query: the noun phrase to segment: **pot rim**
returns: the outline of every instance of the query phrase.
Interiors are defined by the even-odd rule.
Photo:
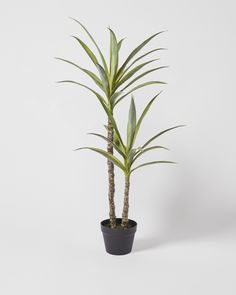
[[[106,220],[101,221],[101,229],[103,233],[105,233],[110,234],[108,233],[117,234],[132,234],[136,232],[137,224],[137,222],[131,219],[128,219],[129,224],[132,226],[126,229],[118,228],[111,228],[106,225],[109,224],[110,220],[108,219],[104,219]],[[121,223],[122,218],[116,218],[116,221],[120,221]]]

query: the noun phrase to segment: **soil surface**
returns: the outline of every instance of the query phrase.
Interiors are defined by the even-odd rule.
[[[116,228],[113,229],[124,229],[124,230],[128,228],[131,228],[133,226],[130,224],[128,224],[126,228],[124,228],[120,225],[122,224],[116,224]],[[110,224],[106,224],[108,225],[104,225],[107,227],[111,228]]]

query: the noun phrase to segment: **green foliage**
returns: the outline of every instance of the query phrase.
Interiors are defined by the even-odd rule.
[[[146,148],[144,148],[148,145],[154,140],[163,134],[176,128],[181,127],[185,125],[180,125],[172,127],[160,132],[147,141],[142,147],[137,148],[134,146],[135,142],[135,138],[137,137],[141,124],[145,116],[149,110],[151,106],[160,93],[159,93],[153,97],[144,109],[140,117],[136,123],[136,109],[134,99],[132,96],[131,100],[128,118],[127,131],[127,141],[125,146],[124,142],[121,138],[115,119],[113,117],[112,124],[115,130],[117,138],[117,142],[111,142],[116,151],[120,154],[122,158],[121,160],[112,154],[108,153],[107,151],[91,147],[84,147],[86,148],[99,153],[106,158],[110,160],[118,167],[123,171],[126,176],[130,176],[132,172],[138,169],[149,165],[167,163],[165,164],[176,163],[171,161],[154,161],[143,163],[133,168],[134,162],[145,153],[157,149],[162,149],[169,150],[165,147],[161,146],[153,146]],[[100,137],[109,143],[109,139],[101,134],[91,133],[91,134]],[[83,149],[84,148],[80,148],[76,150]]]
[[[136,109],[134,101],[133,96],[132,97],[129,112],[129,117],[127,127],[127,151],[131,151],[130,150],[132,147],[132,145],[134,137],[136,126]]]
[[[93,135],[99,137],[112,144],[112,145],[119,154],[124,158],[125,158],[125,155],[123,151],[120,147],[119,140],[116,138],[117,139],[112,141],[110,140],[106,137],[100,134],[94,133],[88,133],[89,135]]]
[[[56,58],[77,68],[89,76],[95,84],[97,86],[105,93],[105,98],[95,90],[89,87],[86,88],[94,93],[99,100],[106,101],[107,108],[112,111],[117,104],[130,94],[143,87],[156,84],[165,84],[164,82],[158,81],[146,81],[130,88],[130,86],[147,75],[155,71],[165,68],[164,66],[160,67],[155,67],[141,73],[140,72],[142,68],[155,61],[158,60],[157,58],[141,63],[134,67],[134,65],[147,56],[153,53],[165,49],[163,48],[156,48],[145,53],[133,60],[139,51],[154,38],[163,32],[159,32],[154,34],[148,38],[139,45],[130,53],[120,67],[119,64],[119,54],[124,38],[117,42],[117,38],[114,32],[109,27],[110,37],[110,62],[106,61],[104,56],[96,41],[84,25],[78,20],[71,18],[74,21],[81,27],[92,42],[98,53],[98,57],[96,54],[86,43],[76,36],[72,36],[80,45],[94,64],[99,76],[97,74],[78,65],[72,61],[62,58]],[[73,81],[74,84],[84,87],[80,82]],[[133,76],[139,73],[138,77]],[[72,80],[64,80],[68,82]],[[124,90],[128,91],[125,94]],[[109,63],[109,69],[107,68]]]
[[[128,95],[139,89],[150,85],[159,84],[165,84],[165,82],[155,81],[148,81],[150,82],[145,82],[136,86],[133,88],[128,92],[122,96],[117,100],[116,99],[115,105],[116,105]]]
[[[165,31],[161,31],[161,32],[156,33],[148,38],[135,48],[129,55],[123,64],[118,71],[117,76],[121,75],[122,73],[125,69],[127,65],[140,50],[155,37],[160,34],[164,32]]]
[[[133,93],[142,88],[153,85],[159,86],[166,83],[158,80],[145,81],[141,80],[151,74],[167,67],[154,65],[152,64],[160,59],[154,58],[147,60],[143,59],[152,54],[165,49],[163,48],[155,48],[138,56],[137,54],[152,40],[163,32],[155,33],[146,39],[133,49],[120,66],[120,53],[124,39],[118,39],[114,31],[108,28],[110,36],[110,49],[109,60],[106,60],[100,48],[94,38],[83,24],[77,20],[73,19],[81,27],[95,47],[96,51],[88,45],[77,36],[72,36],[85,52],[91,61],[96,71],[96,73],[84,68],[74,62],[64,58],[57,58],[57,59],[75,67],[81,72],[86,74],[94,83],[99,89],[98,91],[79,82],[80,81],[68,80],[59,81],[59,83],[71,83],[82,87],[88,90],[95,95],[106,114],[108,119],[108,126],[104,125],[107,130],[107,137],[101,134],[95,133],[88,133],[105,141],[107,145],[107,150],[95,147],[85,147],[77,148],[76,151],[81,150],[91,150],[101,155],[108,161],[110,217],[111,227],[115,227],[114,190],[115,192],[114,179],[114,167],[111,162],[123,171],[126,181],[125,185],[124,206],[122,216],[122,226],[126,226],[128,218],[129,180],[131,174],[138,169],[144,167],[156,164],[172,164],[176,162],[162,160],[156,160],[139,164],[134,167],[134,163],[149,151],[155,151],[161,149],[169,150],[165,147],[160,145],[149,146],[149,144],[167,132],[185,125],[180,125],[169,128],[158,133],[145,142],[142,146],[136,147],[135,142],[144,118],[148,112],[150,108],[161,92],[156,95],[149,101],[137,120],[135,103]],[[128,117],[126,136],[126,142],[122,137],[114,117],[114,108],[131,93],[131,99]],[[146,67],[151,65],[151,68]]]
[[[109,78],[108,78],[106,73],[102,66],[99,64],[96,65],[96,66],[99,72],[102,82],[102,86],[104,91],[108,98],[110,95],[110,87]]]
[[[174,164],[177,162],[167,161],[151,161],[153,162],[148,162],[140,165],[131,170],[131,172],[132,172],[142,167],[155,164],[159,164],[163,163],[170,164]]]
[[[118,78],[120,79],[117,78],[116,83],[116,88],[120,87],[120,86],[128,80],[136,73],[145,66],[159,59],[154,59],[149,61],[148,61],[141,64],[137,66],[131,70],[126,74],[127,71],[124,71],[122,75]]]
[[[89,57],[96,66],[98,63],[98,61],[95,55],[90,49],[82,40],[75,36],[72,36],[74,39],[78,41]]]
[[[109,153],[106,151],[98,148],[88,147],[84,147],[76,149],[75,150],[75,151],[84,149],[88,149],[96,152],[102,155],[106,158],[114,163],[114,164],[125,172],[126,171],[125,167],[120,160],[113,155],[114,154]]]
[[[162,131],[156,135],[154,136],[145,143],[142,147],[142,149],[146,147],[148,145],[154,140],[163,134],[176,128],[183,127],[186,125],[178,125],[167,129],[163,131]]]
[[[74,21],[80,25],[89,37],[95,46],[96,47],[101,59],[105,70],[108,75],[108,71],[107,64],[103,55],[101,51],[94,38],[93,37],[82,23],[77,20],[73,18],[70,18]]]
[[[118,53],[119,51],[118,46],[117,39],[114,32],[110,29],[109,28],[110,32],[110,79],[111,91],[113,87],[113,85],[115,82],[118,65]]]

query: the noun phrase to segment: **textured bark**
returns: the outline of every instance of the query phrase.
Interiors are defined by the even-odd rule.
[[[108,187],[108,192],[109,204],[109,208],[110,224],[112,228],[115,228],[116,226],[115,204],[114,201],[115,188],[114,175],[114,164],[110,161],[108,159],[107,163],[108,167],[108,182],[109,180]],[[109,140],[113,142],[113,128],[111,123],[109,119],[108,120],[107,137]],[[112,154],[113,154],[113,148],[112,144],[108,142],[107,147],[107,151]]]
[[[122,222],[121,226],[125,228],[127,227],[128,223],[128,219],[129,203],[129,195],[130,181],[129,176],[126,176],[125,179],[125,185],[124,200],[122,216]]]

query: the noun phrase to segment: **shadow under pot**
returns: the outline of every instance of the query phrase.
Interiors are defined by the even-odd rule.
[[[123,255],[127,254],[131,252],[135,234],[137,227],[137,223],[134,221],[129,219],[128,223],[128,227],[125,229],[121,228],[121,223],[122,219],[117,217],[116,221],[117,227],[115,228],[111,228],[109,219],[103,220],[101,223],[101,228],[103,235],[105,246],[107,253],[114,255]]]

